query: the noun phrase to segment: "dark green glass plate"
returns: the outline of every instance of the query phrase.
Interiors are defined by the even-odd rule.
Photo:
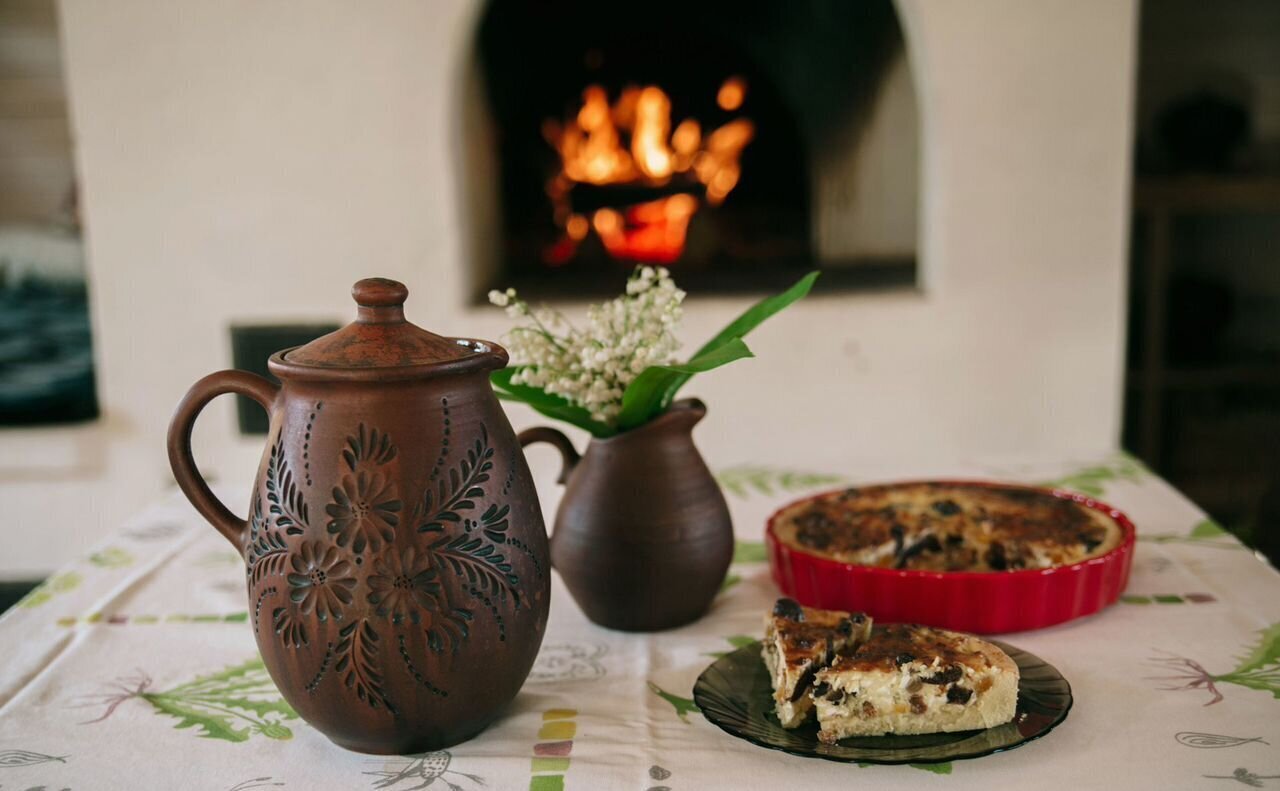
[[[1055,668],[1034,655],[999,641],[992,641],[1011,657],[1021,671],[1016,715],[1012,722],[984,730],[918,735],[893,735],[849,738],[830,746],[817,740],[817,724],[812,721],[797,729],[783,729],[774,712],[770,677],[760,655],[759,641],[719,658],[702,673],[694,686],[693,699],[705,717],[727,733],[764,747],[797,755],[835,761],[881,764],[932,763],[974,758],[1012,749],[1045,735],[1066,718],[1073,701],[1070,685]]]

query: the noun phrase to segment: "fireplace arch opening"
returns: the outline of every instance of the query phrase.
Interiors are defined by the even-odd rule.
[[[472,231],[473,296],[479,301],[490,288],[515,287],[531,298],[564,299],[615,293],[630,268],[641,263],[669,265],[682,285],[698,293],[746,293],[778,289],[810,269],[821,269],[826,290],[915,286],[919,123],[902,30],[891,0],[802,0],[785,4],[655,1],[642,4],[491,1],[481,13],[463,101],[463,179]]]

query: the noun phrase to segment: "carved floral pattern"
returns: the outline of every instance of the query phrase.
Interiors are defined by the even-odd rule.
[[[283,528],[290,535],[301,535],[308,523],[309,513],[302,489],[298,486],[292,471],[285,458],[281,440],[279,435],[270,452],[265,483],[270,514],[276,527]]]
[[[430,557],[420,553],[412,546],[399,551],[393,546],[374,562],[372,571],[366,580],[369,591],[367,599],[379,616],[389,616],[396,625],[407,619],[414,624],[422,623],[422,612],[437,612],[446,606],[437,571],[430,567]]]
[[[334,669],[340,674],[346,687],[354,691],[359,699],[377,709],[381,704],[394,714],[395,708],[386,697],[382,675],[378,668],[380,653],[380,637],[366,619],[349,624],[342,629],[336,651],[339,657]]]
[[[343,460],[351,471],[355,471],[361,462],[371,461],[379,465],[388,463],[396,457],[397,451],[387,434],[379,432],[377,428],[369,429],[361,422],[356,434],[348,437],[346,444],[341,453]]]
[[[331,518],[327,525],[328,532],[335,535],[339,546],[345,547],[350,544],[352,551],[362,554],[367,546],[375,552],[379,550],[383,542],[389,543],[394,540],[394,529],[399,523],[398,513],[402,506],[397,494],[395,483],[381,473],[361,470],[344,476],[339,486],[333,488],[333,502],[326,507],[326,512]]]
[[[474,612],[450,601],[454,595],[483,606],[505,640],[504,610],[521,608],[518,573],[502,547],[507,546],[510,508],[487,492],[495,454],[484,425],[453,466],[445,470],[442,452],[405,525],[415,529],[401,533],[402,509],[396,467],[383,471],[384,464],[401,463],[397,448],[387,433],[361,423],[337,452],[344,468],[326,507],[328,540],[285,540],[302,533],[308,522],[306,491],[291,474],[278,438],[268,457],[264,499],[260,493],[253,502],[246,555],[251,592],[272,577],[285,577],[289,599],[270,609],[270,625],[283,646],[295,649],[315,644],[327,647],[307,690],[314,693],[331,670],[340,684],[371,707],[394,713],[397,705],[387,697],[385,674],[398,669],[438,696],[449,694],[431,681],[429,670],[413,664],[406,648],[416,627],[433,654],[457,653],[470,636]],[[261,588],[258,611],[262,611],[262,598],[275,595],[275,588]],[[397,645],[403,662],[390,664]],[[447,443],[450,426],[446,413],[443,442]],[[362,615],[357,597],[369,607]],[[510,490],[510,474],[501,493]]]
[[[272,612],[272,627],[279,636],[283,644],[288,647],[300,647],[309,644],[307,631],[302,621],[297,618],[292,609],[284,607],[277,607]]]
[[[335,619],[342,618],[342,606],[351,604],[356,583],[352,564],[334,547],[325,548],[318,542],[310,541],[301,543],[300,550],[289,559],[293,572],[286,577],[291,588],[290,599],[297,604],[302,612],[309,614],[313,612],[320,621],[325,621],[331,616]]]

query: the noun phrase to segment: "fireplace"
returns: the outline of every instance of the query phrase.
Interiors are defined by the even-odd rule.
[[[520,3],[496,1],[485,8],[477,34],[474,91],[464,139],[478,260],[474,294],[512,285],[533,298],[576,297],[615,292],[628,269],[640,263],[669,265],[683,286],[699,292],[749,292],[777,289],[813,268],[824,269],[823,287],[837,289],[914,285],[918,126],[902,34],[891,0],[805,0],[785,4],[658,1],[621,5],[577,1]]]

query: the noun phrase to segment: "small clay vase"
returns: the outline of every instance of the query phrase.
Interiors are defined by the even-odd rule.
[[[283,386],[243,371],[221,371],[196,382],[179,405],[169,430],[168,449],[175,480],[198,511],[231,542],[244,559],[250,621],[267,668],[286,700],[304,719],[339,745],[362,752],[406,754],[441,749],[471,737],[499,715],[524,683],[540,647],[548,615],[550,572],[547,541],[536,493],[520,446],[489,384],[489,372],[507,364],[507,351],[489,342],[435,335],[405,321],[406,288],[393,280],[369,279],[356,283],[357,321],[312,343],[273,354],[267,365]],[[222,393],[239,393],[255,400],[270,414],[270,429],[245,521],[216,499],[196,468],[190,442],[193,423],[208,402]]]
[[[545,427],[524,430],[518,437],[522,445],[543,441],[556,446],[564,462],[558,481],[566,485],[551,540],[551,560],[578,604],[591,621],[609,628],[627,631],[657,631],[688,624],[704,614],[719,590],[733,555],[734,536],[729,511],[721,490],[692,441],[692,429],[706,414],[705,404],[695,399],[676,401],[667,412],[641,427],[604,439],[593,438],[581,458],[563,432]]]

